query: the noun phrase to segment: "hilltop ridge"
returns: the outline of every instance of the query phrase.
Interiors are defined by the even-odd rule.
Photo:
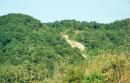
[[[130,63],[128,58],[130,57],[130,48],[128,44],[130,40],[128,36],[130,35],[128,24],[128,19],[117,21],[107,24],[94,22],[90,22],[82,21],[82,22],[74,20],[65,20],[46,23],[43,23],[36,19],[28,15],[20,14],[16,14],[12,13],[7,15],[0,16],[0,82],[8,82],[12,83],[16,82],[23,83],[29,83],[27,82],[36,83],[42,82],[53,83],[73,83],[71,82],[80,83],[101,83],[106,82],[113,83],[120,82],[129,83],[129,77],[130,73],[129,68]],[[126,77],[125,81],[122,79]],[[60,34],[64,32],[66,34]]]

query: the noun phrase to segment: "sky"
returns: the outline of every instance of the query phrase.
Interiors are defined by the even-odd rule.
[[[5,15],[11,13],[20,13],[30,15],[42,21],[43,22],[51,22],[59,20],[69,19],[73,19],[81,21],[96,21],[102,23],[107,23],[112,22],[116,20],[124,19],[130,17],[130,0],[0,0],[0,16]]]

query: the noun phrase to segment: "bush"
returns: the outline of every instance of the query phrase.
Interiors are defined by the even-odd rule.
[[[64,78],[63,79],[63,83],[82,83],[82,82],[84,78],[84,73],[82,68],[78,67],[70,66],[71,67],[67,69],[69,70],[67,71]]]

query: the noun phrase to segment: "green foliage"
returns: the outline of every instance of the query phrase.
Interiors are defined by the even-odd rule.
[[[9,65],[1,65],[0,72],[0,82],[3,83],[18,83],[16,82],[21,83],[26,83],[34,81],[39,81],[39,82],[44,80],[47,76],[49,74],[47,74],[48,72],[46,68],[45,69],[44,65],[38,64],[24,64],[22,65],[17,66]]]
[[[62,71],[64,70],[63,64],[66,64],[68,67],[64,73],[62,78],[60,78],[60,80],[64,80],[66,82],[72,83],[76,83],[77,82],[82,83],[85,78],[85,82],[102,82],[102,79],[104,79],[101,75],[97,73],[93,73],[89,76],[84,76],[84,71],[79,67],[81,63],[85,60],[87,60],[82,57],[81,51],[77,48],[73,48],[66,42],[64,38],[62,38],[61,33],[65,33],[72,39],[76,41],[81,42],[84,46],[85,44],[85,50],[87,57],[91,57],[100,55],[104,53],[111,53],[109,54],[118,53],[116,54],[124,53],[128,53],[130,48],[127,44],[129,43],[129,39],[128,37],[129,33],[128,26],[128,19],[125,19],[120,21],[116,21],[112,23],[108,24],[103,24],[95,22],[86,22],[84,21],[82,22],[74,20],[66,20],[58,21],[50,23],[42,23],[38,20],[30,16],[22,14],[15,14],[11,13],[13,14],[3,15],[5,16],[0,16],[0,65],[0,78],[0,82],[13,83],[18,82],[22,83],[26,83],[32,81],[44,82],[44,79],[50,78],[54,79],[53,76],[56,72],[55,68],[59,68],[57,66],[61,67]],[[116,68],[122,70],[120,63],[116,63]],[[60,65],[54,65],[58,63]],[[61,70],[57,70],[58,73]]]
[[[79,67],[75,67],[71,66],[67,71],[67,74],[66,72],[65,76],[63,80],[63,83],[82,83],[84,78],[83,69]]]
[[[85,77],[84,82],[82,83],[107,83],[103,80],[103,76],[99,73],[95,72],[93,73],[89,76]]]

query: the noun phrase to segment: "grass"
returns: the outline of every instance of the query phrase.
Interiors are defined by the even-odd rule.
[[[93,57],[89,57],[89,59],[86,59],[84,62],[79,65],[73,65],[68,63],[68,61],[62,61],[58,63],[55,63],[54,71],[52,75],[53,76],[49,76],[47,71],[42,64],[38,64],[24,65],[14,66],[10,65],[6,66],[3,65],[1,71],[0,69],[1,74],[1,78],[0,82],[9,83],[7,82],[13,83],[17,82],[22,83],[28,83],[26,82],[33,83],[71,83],[130,83],[130,62],[126,55],[124,54],[110,54],[106,53],[98,56]],[[5,79],[2,79],[3,78]]]

